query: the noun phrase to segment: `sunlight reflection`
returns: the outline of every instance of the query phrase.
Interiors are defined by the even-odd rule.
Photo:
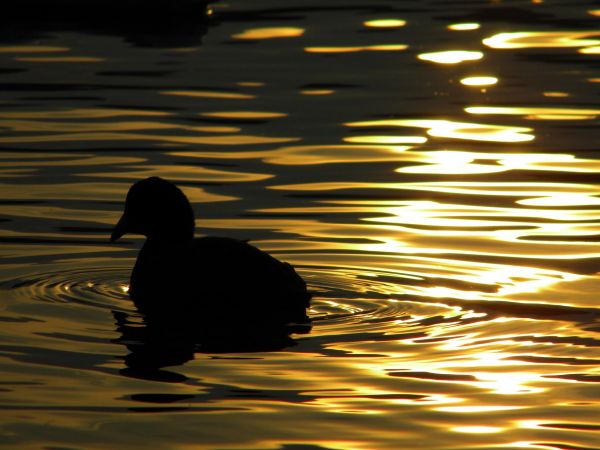
[[[483,53],[478,51],[469,51],[456,50],[452,51],[444,51],[428,53],[423,53],[418,55],[418,59],[441,64],[457,64],[462,62],[479,60],[483,58]]]
[[[505,428],[489,426],[462,426],[460,427],[452,427],[451,430],[456,432],[465,433],[475,433],[480,434],[493,433],[497,433],[501,432],[505,430]]]
[[[18,45],[14,46],[0,46],[0,53],[49,53],[66,52],[71,50],[70,48],[66,47],[49,46],[35,45],[27,46],[29,45]]]
[[[467,113],[478,115],[521,115],[526,116],[526,119],[555,120],[591,120],[596,118],[600,113],[600,109],[584,109],[570,108],[548,107],[527,107],[471,106],[463,108]]]
[[[436,411],[456,413],[463,413],[467,414],[471,413],[488,412],[513,410],[526,408],[523,406],[514,406],[492,405],[474,405],[472,406],[449,406],[439,407],[435,408]]]
[[[87,119],[110,118],[124,116],[173,116],[174,114],[170,112],[156,111],[137,109],[122,109],[100,108],[74,108],[72,109],[41,111],[0,111],[0,118],[11,119],[78,119],[83,118]]]
[[[545,207],[554,207],[565,206],[569,207],[578,206],[600,206],[600,196],[587,194],[571,194],[557,193],[551,196],[518,200],[517,203],[528,206]]]
[[[363,24],[368,27],[375,28],[382,28],[386,29],[393,28],[398,28],[402,27],[406,25],[406,21],[399,19],[378,19],[374,20],[365,21]]]
[[[583,48],[578,50],[579,53],[583,54],[587,54],[596,55],[600,54],[600,45],[595,45],[597,46]]]
[[[527,133],[533,131],[531,128],[472,123],[455,122],[446,120],[404,119],[391,119],[387,120],[380,120],[346,123],[345,126],[356,127],[381,127],[386,126],[427,128],[429,136],[470,140],[500,142],[506,143],[525,142],[533,140],[535,136]]]
[[[472,77],[467,77],[460,80],[461,84],[469,86],[487,86],[496,84],[498,82],[498,78],[490,76],[470,76]]]
[[[480,28],[480,24],[478,23],[458,23],[454,24],[448,25],[448,29],[456,31],[466,31],[475,30]]]
[[[346,142],[355,143],[378,144],[421,144],[427,142],[428,138],[421,136],[377,136],[355,136],[345,137],[343,140]]]
[[[210,117],[232,119],[262,119],[277,118],[284,117],[288,115],[287,113],[274,112],[258,111],[223,111],[221,112],[210,112],[200,113],[201,116]]]
[[[304,89],[299,92],[303,95],[313,95],[317,96],[322,95],[330,95],[336,92],[334,91],[336,90],[326,89]]]
[[[197,90],[193,91],[163,91],[159,93],[166,95],[189,97],[209,98],[230,99],[252,99],[257,97],[255,95],[245,94],[235,92],[221,91],[210,91]]]
[[[587,38],[600,36],[600,32],[592,31],[549,31],[541,32],[522,32],[500,33],[485,39],[482,41],[486,46],[497,49],[545,48],[559,48],[580,47],[595,46],[600,44],[600,40]]]
[[[303,35],[305,31],[303,28],[293,27],[272,27],[270,28],[259,28],[249,29],[237,34],[233,34],[232,38],[240,40],[261,40],[279,38],[285,38],[298,37]]]
[[[544,97],[551,97],[560,98],[569,97],[570,95],[569,93],[565,92],[553,91],[549,91],[551,92],[545,92],[543,93]]]
[[[335,53],[352,53],[366,51],[400,51],[405,50],[409,47],[403,44],[386,44],[384,45],[351,46],[310,47],[306,47],[304,50],[309,53],[320,53],[324,54]]]

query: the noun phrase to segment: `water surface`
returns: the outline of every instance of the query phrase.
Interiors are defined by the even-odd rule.
[[[0,147],[3,220],[0,234],[3,262],[0,345],[2,360],[0,445],[9,449],[155,448],[160,449],[600,449],[600,311],[597,294],[600,290],[599,27],[600,11],[593,1],[377,1],[233,0],[211,4],[212,13],[164,21],[165,27],[149,30],[142,21],[93,21],[94,12],[45,21],[25,15],[0,34]],[[218,346],[152,337],[127,297],[128,277],[142,239],[133,235],[114,245],[107,241],[131,182],[154,174],[175,181],[192,200],[199,233],[250,239],[255,245],[295,265],[314,291],[312,331],[264,346]]]

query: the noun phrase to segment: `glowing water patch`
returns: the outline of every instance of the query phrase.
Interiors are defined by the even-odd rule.
[[[382,45],[358,46],[340,46],[306,47],[304,50],[309,53],[333,54],[338,53],[352,53],[366,51],[401,51],[406,49],[409,47],[404,44],[386,44]]]
[[[303,28],[293,27],[271,27],[269,28],[259,28],[249,29],[237,34],[233,34],[232,38],[240,40],[262,40],[280,38],[287,38],[298,37],[304,34],[305,30]]]
[[[256,97],[253,95],[245,94],[233,92],[221,91],[197,91],[165,91],[159,92],[164,95],[168,95],[188,97],[210,98],[229,99],[252,99]]]
[[[507,107],[485,106],[472,106],[465,108],[465,111],[471,114],[482,115],[523,115],[530,119],[553,120],[588,120],[596,118],[597,115],[600,115],[600,109],[587,109],[565,108],[539,107]]]
[[[549,32],[521,32],[501,33],[482,40],[483,44],[489,47],[497,49],[543,48],[559,48],[580,47],[595,46],[600,45],[600,40],[596,39],[589,39],[589,37],[600,36],[600,32],[592,31],[584,32],[553,31]]]
[[[347,126],[355,127],[384,126],[411,127],[424,128],[428,129],[427,134],[431,136],[449,138],[482,141],[486,141],[506,143],[523,142],[531,141],[536,137],[532,134],[528,134],[533,129],[522,127],[514,127],[486,124],[469,123],[455,122],[444,120],[406,119],[393,119],[389,120],[381,120],[347,123]]]
[[[0,53],[49,53],[64,52],[69,51],[72,49],[65,47],[48,46],[24,45],[20,45],[16,46],[0,46]]]
[[[365,21],[363,24],[368,27],[373,28],[384,28],[382,29],[398,28],[402,27],[406,25],[406,21],[399,19],[379,19],[375,20]]]
[[[475,30],[480,28],[480,24],[478,23],[456,23],[458,24],[454,24],[448,25],[448,29],[456,31],[466,31]]]
[[[452,428],[452,431],[463,433],[475,433],[482,434],[495,433],[499,433],[505,429],[500,427],[484,426],[463,426],[461,427],[456,427]]]
[[[468,86],[487,86],[496,84],[498,82],[498,78],[490,76],[475,76],[471,77],[467,77],[460,80],[461,84]]]
[[[421,136],[353,136],[349,137],[345,137],[343,140],[346,142],[355,143],[380,144],[421,144],[427,142],[428,138]]]
[[[220,112],[212,112],[200,113],[201,116],[218,118],[235,119],[264,119],[284,117],[287,116],[287,113],[274,112],[258,111],[224,111]]]
[[[479,60],[483,58],[483,53],[478,51],[472,51],[455,50],[451,51],[443,51],[439,52],[425,53],[418,55],[418,59],[441,64],[457,64],[462,62]]]
[[[583,54],[589,54],[596,55],[600,54],[600,45],[595,46],[583,48],[577,51],[580,53]]]

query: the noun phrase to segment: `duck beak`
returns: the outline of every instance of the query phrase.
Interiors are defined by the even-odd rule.
[[[113,230],[110,238],[110,242],[115,242],[125,234],[130,231],[129,222],[130,222],[127,215],[124,213]]]

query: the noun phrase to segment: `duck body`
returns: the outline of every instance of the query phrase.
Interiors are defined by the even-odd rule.
[[[182,192],[172,184],[156,176],[135,183],[128,193],[124,214],[113,232],[111,240],[117,240],[123,233],[131,232],[145,234],[147,239],[139,253],[131,275],[129,294],[138,310],[149,319],[172,320],[197,324],[204,327],[223,323],[236,325],[244,323],[265,326],[310,322],[306,313],[311,297],[304,281],[290,264],[281,261],[244,241],[225,237],[193,237],[193,215],[189,203]]]

